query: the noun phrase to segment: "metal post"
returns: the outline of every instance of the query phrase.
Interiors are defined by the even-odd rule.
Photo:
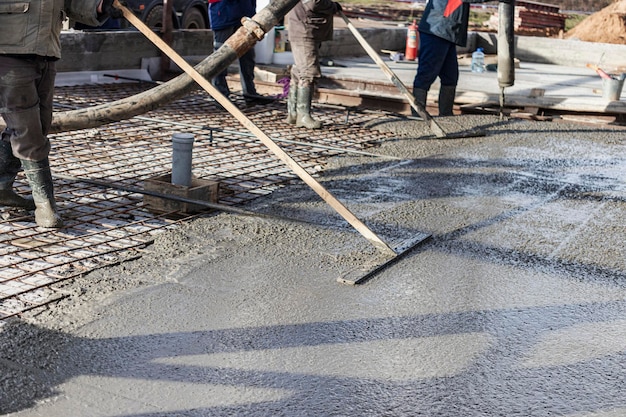
[[[507,0],[499,2],[499,24],[497,41],[498,71],[498,82],[501,89],[500,100],[500,111],[501,115],[504,105],[504,89],[514,85],[514,71],[514,18],[515,0]]]

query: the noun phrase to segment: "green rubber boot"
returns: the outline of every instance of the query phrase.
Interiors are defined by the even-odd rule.
[[[30,210],[35,209],[35,205],[33,200],[28,198],[24,198],[17,194],[13,189],[13,184],[17,174],[21,166],[20,160],[13,155],[10,142],[2,138],[0,141],[0,171],[0,205],[3,206],[23,208]]]
[[[313,85],[309,83],[305,84],[298,85],[297,96],[297,115],[296,126],[301,127],[305,127],[309,129],[317,129],[321,128],[322,124],[321,122],[316,120],[311,117],[311,104],[313,93]]]
[[[441,86],[439,94],[439,101],[438,105],[439,111],[439,116],[454,116],[453,109],[456,91],[456,86]]]
[[[292,81],[289,86],[289,90],[287,98],[287,108],[288,114],[285,122],[289,124],[295,125],[297,121],[297,94],[298,88],[296,83]]]
[[[427,95],[428,91],[414,87],[412,93],[413,97],[415,98],[415,102],[419,105],[425,110],[426,109]],[[411,107],[411,112],[413,117],[419,117],[419,115],[416,110]]]
[[[58,212],[54,198],[52,177],[49,164],[48,158],[41,161],[34,161],[22,160],[24,171],[31,187],[35,207],[35,219],[38,226],[46,228],[59,228],[63,226],[63,222]]]

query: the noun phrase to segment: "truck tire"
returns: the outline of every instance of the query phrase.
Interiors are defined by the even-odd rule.
[[[194,7],[189,9],[184,13],[182,21],[182,29],[206,29],[206,25],[204,15],[199,9]]]
[[[144,22],[148,27],[153,28],[161,28],[163,21],[163,5],[157,5],[150,10],[146,16]]]

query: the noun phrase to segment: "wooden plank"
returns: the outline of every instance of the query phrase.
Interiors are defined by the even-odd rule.
[[[545,89],[533,88],[530,93],[529,96],[531,98],[541,97],[545,95]],[[524,109],[525,112],[530,113],[536,115],[539,111],[539,107],[535,106],[526,106]]]
[[[160,176],[149,178],[144,181],[144,189],[159,194],[172,195],[185,198],[186,199],[204,201],[214,203],[218,203],[219,187],[219,183],[215,181],[193,178],[189,187],[173,184],[171,182],[171,174],[166,174]],[[207,209],[204,206],[170,199],[165,199],[148,194],[145,194],[143,200],[149,211],[159,214],[174,212],[189,213],[196,213]]]
[[[554,96],[531,97],[520,95],[510,94],[506,94],[506,105],[513,107],[538,107],[544,109],[552,109],[560,111],[590,113],[626,114],[626,101],[608,101],[604,100],[600,97],[576,97]],[[461,91],[456,94],[455,102],[463,104],[487,104],[495,106],[499,106],[499,95],[481,92]]]

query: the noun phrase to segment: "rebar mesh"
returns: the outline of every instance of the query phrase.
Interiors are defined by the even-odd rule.
[[[2,207],[0,225],[0,320],[49,304],[64,296],[54,285],[98,268],[140,256],[141,249],[152,242],[156,233],[197,216],[180,213],[156,214],[147,210],[141,193],[146,179],[169,173],[171,169],[171,137],[176,132],[194,133],[193,176],[216,181],[220,183],[219,204],[235,206],[267,194],[297,178],[292,171],[203,91],[197,90],[178,100],[142,116],[96,128],[51,135],[52,149],[50,158],[55,184],[55,196],[66,227],[56,230],[36,227],[33,212]],[[361,151],[379,143],[384,134],[363,128],[363,123],[386,114],[354,111],[336,106],[315,108],[315,116],[325,123],[324,128],[314,131],[297,128],[283,123],[285,104],[278,99],[274,104],[246,108],[243,100],[233,95],[233,100],[258,127],[274,140],[295,160],[312,175],[319,170],[327,158],[349,151]],[[133,95],[147,88],[142,84],[127,83],[56,88],[55,104],[58,109],[81,108]],[[16,192],[26,195],[30,191],[21,172],[15,182]]]

